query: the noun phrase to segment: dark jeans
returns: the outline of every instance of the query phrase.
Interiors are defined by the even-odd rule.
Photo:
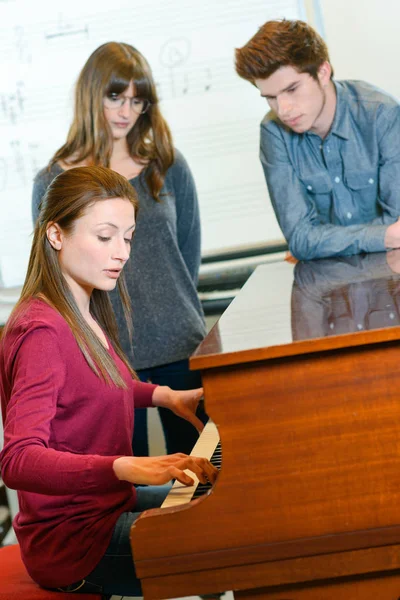
[[[142,596],[140,580],[136,576],[130,543],[130,530],[133,523],[144,510],[160,507],[168,493],[171,485],[163,486],[138,486],[136,512],[123,513],[119,518],[114,529],[111,541],[103,557],[93,571],[82,580],[57,590],[72,593],[96,593],[108,596],[114,595],[127,596]]]
[[[189,370],[188,359],[164,365],[137,371],[139,378],[143,381],[150,381],[155,384],[168,386],[176,390],[185,390],[198,388],[202,386],[200,372]],[[189,455],[198,438],[197,430],[191,424],[177,416],[167,409],[163,408],[158,408],[165,438],[167,454],[182,452]],[[134,433],[132,446],[134,456],[148,456],[149,452],[147,428],[147,409],[135,409]],[[205,423],[208,417],[200,406],[196,415]]]

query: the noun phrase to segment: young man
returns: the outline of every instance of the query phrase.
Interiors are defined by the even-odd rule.
[[[381,251],[400,247],[400,120],[400,105],[395,99],[367,83],[359,81],[334,81],[326,45],[320,36],[303,21],[268,21],[243,48],[236,50],[236,69],[238,74],[256,86],[271,108],[261,124],[261,158],[272,203],[278,220],[291,252],[296,258],[304,260],[323,257]]]

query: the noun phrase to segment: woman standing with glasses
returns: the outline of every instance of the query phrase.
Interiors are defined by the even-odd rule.
[[[111,42],[103,45],[93,52],[81,71],[76,85],[74,118],[65,143],[55,154],[46,168],[39,172],[34,181],[32,208],[34,223],[37,218],[42,197],[53,178],[61,172],[77,166],[97,165],[109,167],[127,178],[138,194],[140,208],[132,248],[132,258],[125,267],[126,280],[132,304],[134,332],[132,343],[124,323],[124,310],[119,296],[115,293],[112,300],[117,319],[122,347],[141,379],[177,389],[189,389],[201,387],[199,373],[189,371],[188,358],[205,335],[203,316],[196,289],[200,257],[200,225],[198,204],[194,180],[184,157],[173,147],[170,130],[160,111],[157,94],[149,65],[141,53],[128,44]],[[190,453],[198,434],[190,424],[159,408],[168,453],[181,452]],[[135,415],[134,455],[148,455],[146,412],[140,408]]]

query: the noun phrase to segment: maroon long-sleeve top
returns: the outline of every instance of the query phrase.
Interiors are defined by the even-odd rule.
[[[4,428],[4,447],[0,455],[1,473],[7,486],[18,490],[19,511],[13,523],[28,573],[41,585],[51,587],[67,585],[88,575],[102,557],[109,543],[114,526],[121,513],[134,510],[136,498],[135,489],[131,484],[119,481],[113,472],[113,462],[117,457],[132,455],[131,445],[134,420],[134,407],[150,407],[155,386],[134,380],[109,343],[109,350],[127,384],[127,390],[105,383],[90,369],[65,320],[52,308],[41,300],[32,300],[0,344],[0,391]]]

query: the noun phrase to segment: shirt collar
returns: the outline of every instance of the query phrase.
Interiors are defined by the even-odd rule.
[[[335,113],[332,125],[327,135],[327,137],[333,134],[344,139],[348,140],[351,134],[351,129],[348,105],[346,97],[346,93],[341,83],[334,80],[333,81],[336,91],[336,106]],[[319,135],[310,131],[305,133],[310,136],[315,136],[319,139]]]
[[[351,135],[351,128],[348,104],[345,91],[340,82],[333,80],[336,90],[336,107],[335,114],[330,133],[347,140]]]

